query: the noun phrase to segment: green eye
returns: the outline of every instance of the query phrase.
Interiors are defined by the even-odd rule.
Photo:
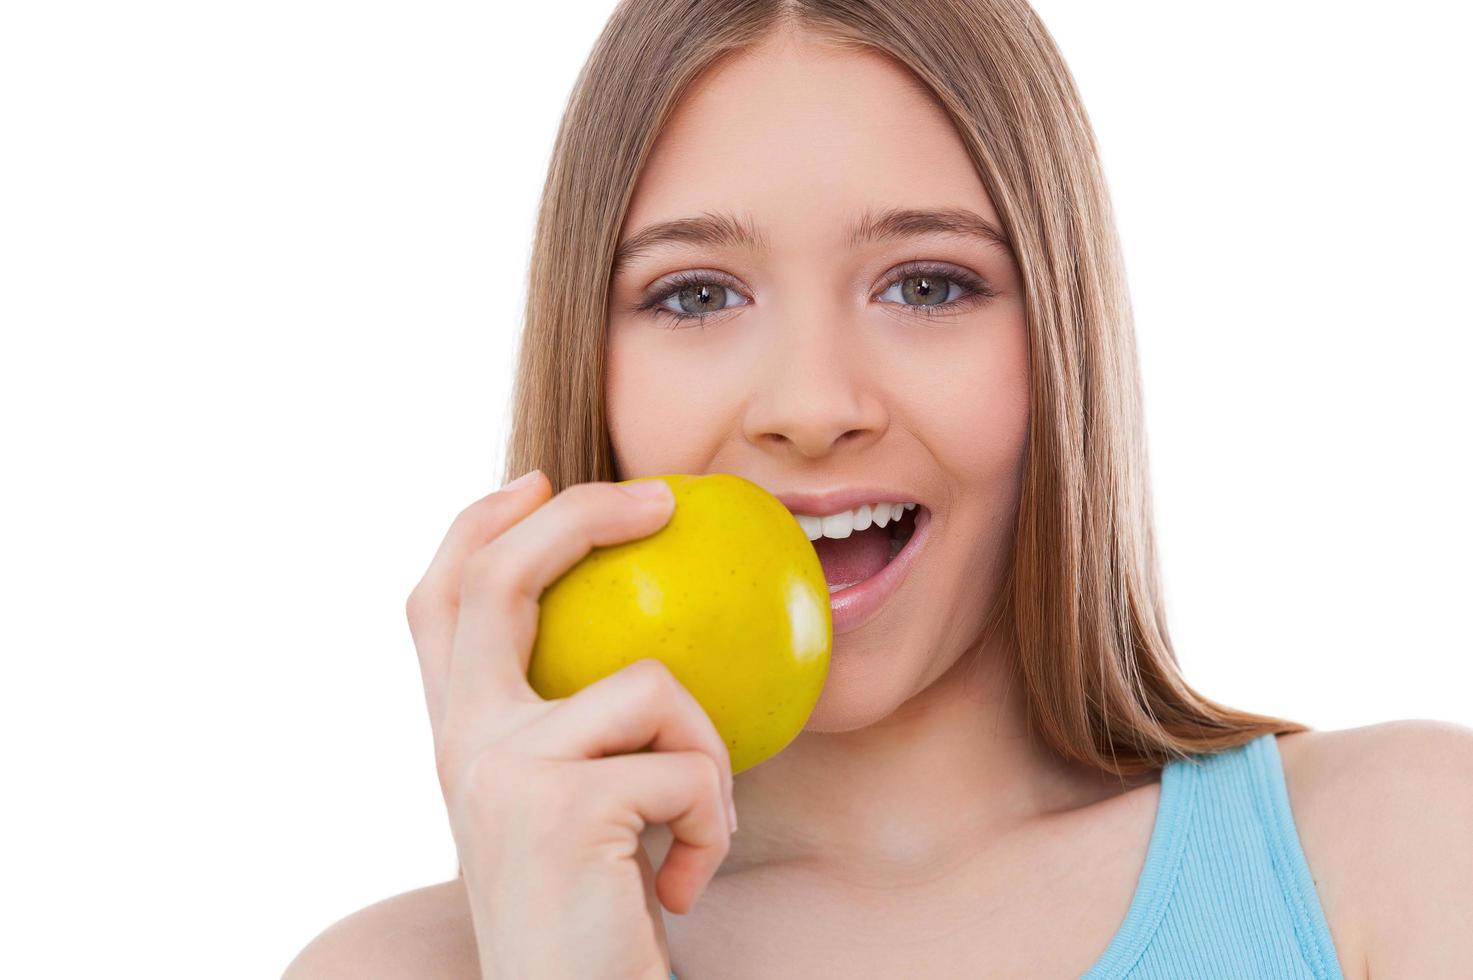
[[[635,311],[647,311],[654,315],[670,318],[678,323],[705,320],[723,311],[746,303],[729,304],[728,299],[742,295],[718,273],[686,272],[676,276],[658,288],[658,292],[637,306]],[[666,302],[673,298],[678,309],[672,309]]]
[[[930,276],[912,276],[899,281],[902,297],[919,305],[938,305],[946,302],[952,282],[944,277]]]
[[[927,316],[943,315],[995,296],[996,292],[986,280],[962,269],[938,264],[917,262],[908,264],[899,270],[881,296],[898,289],[899,297],[894,304]],[[960,291],[960,295],[953,294],[952,289],[955,285]]]
[[[674,294],[683,312],[694,314],[705,314],[725,308],[727,291],[725,287],[719,284],[703,283],[703,284],[684,287]]]
[[[996,296],[997,292],[985,279],[959,267],[925,262],[912,262],[897,270],[880,296],[899,290],[898,298],[887,303],[927,316],[947,315]],[[750,305],[750,301],[728,302],[735,297],[742,297],[735,287],[735,283],[720,273],[693,271],[676,275],[657,288],[657,292],[632,309],[671,319],[676,325],[700,323],[733,308]],[[673,299],[676,309],[667,303]]]

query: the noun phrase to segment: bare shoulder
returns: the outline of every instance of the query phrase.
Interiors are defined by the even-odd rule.
[[[418,980],[422,978],[480,980],[475,938],[463,881],[458,878],[400,894],[363,908],[334,923],[310,942],[287,967],[282,980],[345,980],[372,976],[381,980]]]
[[[1347,979],[1388,976],[1473,977],[1473,729],[1442,721],[1401,720],[1336,731],[1311,731],[1277,737],[1293,817]]]

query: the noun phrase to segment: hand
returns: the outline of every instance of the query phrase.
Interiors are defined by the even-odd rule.
[[[573,485],[552,497],[546,476],[535,470],[528,480],[489,495],[460,512],[406,606],[419,659],[433,732],[437,768],[470,903],[483,978],[669,978],[669,959],[660,904],[677,914],[689,913],[729,851],[732,775],[727,748],[700,704],[658,659],[638,660],[563,699],[543,700],[526,682],[542,591],[592,549],[653,534],[669,520],[675,503],[663,480],[620,485],[600,481]],[[657,876],[639,837],[648,823],[668,823],[674,839]],[[657,487],[657,497],[636,497],[628,487]]]

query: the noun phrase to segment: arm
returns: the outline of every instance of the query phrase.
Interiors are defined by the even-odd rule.
[[[353,913],[330,926],[308,944],[287,967],[281,980],[346,980],[370,977],[386,980],[480,980],[476,941],[462,879],[458,879],[410,891],[384,900]]]
[[[1443,722],[1409,721],[1387,725],[1365,761],[1366,783],[1364,794],[1367,845],[1360,856],[1359,868],[1369,928],[1368,959],[1369,977],[1473,978],[1473,729]]]
[[[1473,977],[1473,729],[1439,721],[1403,720],[1340,731],[1298,733],[1279,741],[1294,815],[1347,980],[1393,980],[1404,976],[1431,979]]]

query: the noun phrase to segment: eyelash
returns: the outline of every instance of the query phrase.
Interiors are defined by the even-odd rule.
[[[959,307],[996,296],[997,292],[987,281],[976,275],[958,268],[915,260],[900,267],[880,292],[886,292],[897,283],[907,279],[929,277],[942,279],[961,286],[968,295],[934,306],[925,306],[896,303],[886,304],[903,307],[925,317],[951,316]],[[734,282],[722,273],[684,272],[671,277],[657,295],[653,295],[632,308],[632,312],[648,312],[656,316],[665,316],[674,321],[672,329],[690,321],[707,321],[737,307],[731,307],[705,314],[690,314],[670,309],[662,304],[671,296],[690,286],[714,284],[735,290]]]

